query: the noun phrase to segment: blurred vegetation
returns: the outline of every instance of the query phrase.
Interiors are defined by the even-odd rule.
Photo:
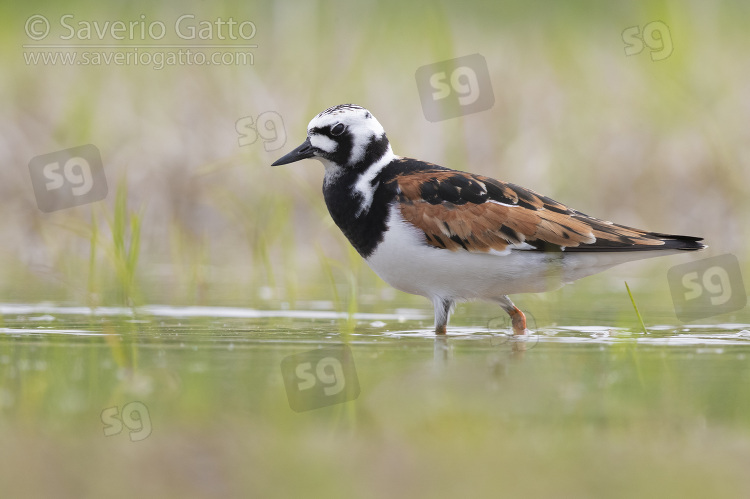
[[[748,170],[742,163],[749,157],[746,37],[743,21],[749,7],[741,2],[647,2],[611,5],[580,1],[551,6],[540,2],[440,3],[252,2],[147,6],[135,4],[104,5],[82,1],[69,6],[9,4],[2,6],[4,104],[0,127],[0,156],[3,166],[0,190],[7,216],[0,220],[0,300],[116,304],[137,288],[140,303],[223,304],[264,307],[299,306],[298,300],[333,300],[321,256],[348,263],[348,246],[327,215],[320,192],[322,167],[312,162],[270,169],[269,163],[304,139],[307,120],[329,105],[352,101],[370,108],[387,129],[396,152],[526,185],[596,216],[647,229],[706,236],[712,254],[733,252],[746,268]],[[209,21],[222,16],[256,23],[253,66],[99,66],[26,65],[22,44],[36,43],[24,34],[24,21],[41,12],[52,24],[51,42],[59,42],[61,14],[73,14],[68,24],[84,21],[162,21],[168,28],[163,43],[176,40],[171,25],[184,12]],[[27,167],[32,156],[91,142],[101,151],[111,193],[105,201],[45,214],[37,209]],[[424,120],[413,72],[424,64],[477,52],[487,59],[496,102],[489,111],[435,123]],[[93,236],[116,241],[118,190],[125,189],[128,209],[137,214],[140,243],[137,268],[93,246]],[[622,31],[657,20],[667,24],[674,51],[665,60],[651,61],[649,46],[638,55],[626,56]],[[283,119],[284,146],[267,152],[262,138],[240,147],[236,121],[268,111],[277,112]],[[355,279],[366,307],[427,303],[399,293],[383,293],[384,285],[364,266],[358,266]],[[663,274],[674,258],[634,267],[645,275]],[[331,269],[337,286],[347,288],[353,267]],[[620,276],[591,278],[621,289]],[[645,289],[659,287],[652,277]]]

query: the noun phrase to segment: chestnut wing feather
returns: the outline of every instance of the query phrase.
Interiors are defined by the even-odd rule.
[[[483,176],[450,170],[436,169],[404,173],[395,177],[399,206],[404,219],[424,232],[427,244],[452,251],[463,250],[474,252],[502,251],[514,246],[524,249],[552,251],[619,251],[641,249],[697,249],[703,245],[695,242],[701,238],[654,233],[628,227],[590,217],[549,198],[522,187]]]

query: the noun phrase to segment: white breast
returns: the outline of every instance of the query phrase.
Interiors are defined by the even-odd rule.
[[[436,248],[426,244],[424,233],[404,220],[395,204],[391,207],[387,231],[382,242],[367,260],[368,264],[382,279],[399,290],[432,298],[436,296],[467,300],[476,298],[491,299],[513,293],[537,291],[540,284],[532,282],[533,278],[529,274],[529,266],[535,265],[544,270],[559,268],[559,258],[543,253],[526,253],[523,258],[524,268],[519,268],[518,252],[509,251],[505,254],[473,253]],[[549,289],[545,278],[542,288]],[[561,285],[558,278],[556,288]],[[549,277],[555,277],[553,272]]]

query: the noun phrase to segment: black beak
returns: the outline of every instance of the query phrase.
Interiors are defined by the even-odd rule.
[[[304,159],[310,158],[314,156],[314,150],[308,137],[302,144],[287,154],[275,161],[271,166],[277,166],[292,163]]]

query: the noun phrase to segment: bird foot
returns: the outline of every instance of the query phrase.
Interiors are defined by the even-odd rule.
[[[515,307],[509,312],[511,319],[513,331],[513,335],[524,335],[530,333],[526,327],[526,320],[525,316],[521,310]]]

